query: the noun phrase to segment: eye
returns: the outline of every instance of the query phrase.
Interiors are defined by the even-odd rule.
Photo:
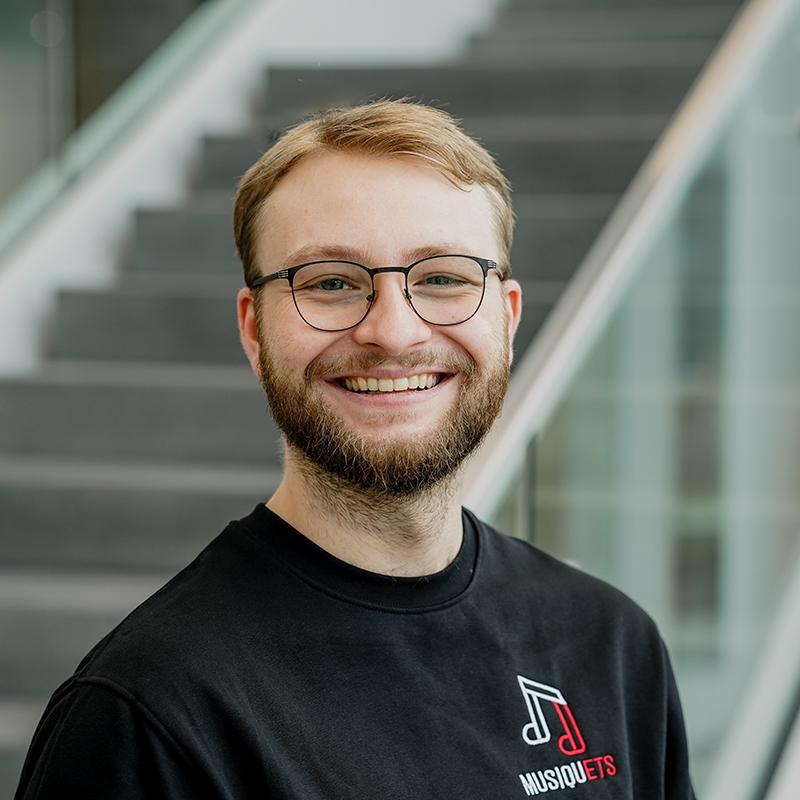
[[[294,294],[301,293],[315,295],[329,298],[334,295],[343,295],[353,293],[368,293],[370,288],[370,281],[369,276],[361,266],[344,262],[317,262],[303,266],[294,276]]]
[[[425,276],[424,282],[425,284],[435,286],[448,286],[457,285],[463,283],[463,279],[459,278],[458,276],[445,274],[437,274],[433,275]]]
[[[351,285],[341,278],[331,277],[319,281],[313,285],[306,287],[312,289],[316,289],[324,291],[338,291],[356,288]]]

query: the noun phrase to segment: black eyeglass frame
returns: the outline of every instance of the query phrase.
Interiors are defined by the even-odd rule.
[[[407,301],[418,317],[428,324],[445,327],[461,324],[475,316],[481,307],[485,294],[487,276],[490,269],[496,270],[502,282],[503,276],[497,263],[492,260],[469,255],[457,254],[444,254],[422,258],[406,267],[393,266],[370,268],[356,262],[339,259],[329,259],[317,260],[298,265],[256,279],[248,286],[251,290],[278,279],[288,279],[296,309],[304,322],[314,329],[329,332],[338,332],[354,328],[364,320],[370,311],[376,295],[374,284],[374,275],[383,273],[398,272],[403,273],[405,281],[404,292]],[[371,281],[371,289],[366,298],[368,305],[362,317],[354,324],[343,328],[331,329],[321,328],[309,322],[303,315],[297,303],[293,283],[295,274],[304,267],[325,263],[341,263],[359,267],[369,274]],[[419,264],[436,258],[466,258],[478,264],[483,270],[483,285],[480,299],[473,313],[463,320],[453,323],[433,323],[423,317],[415,307],[408,288],[408,276],[411,270]]]

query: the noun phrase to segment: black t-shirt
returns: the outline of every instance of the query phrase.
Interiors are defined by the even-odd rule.
[[[652,620],[621,593],[517,540],[505,537],[464,512],[464,542],[456,560],[441,572],[425,578],[394,578],[363,571],[328,554],[261,505],[248,517],[232,524],[187,568],[134,612],[89,654],[73,676],[55,693],[32,744],[16,798],[145,800],[205,798],[216,800],[420,800],[424,798],[512,799],[552,793],[569,798],[621,798],[687,800],[694,797],[689,778],[683,721],[668,658]]]

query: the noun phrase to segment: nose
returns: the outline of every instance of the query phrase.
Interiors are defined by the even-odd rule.
[[[417,315],[406,297],[403,275],[389,273],[375,276],[374,283],[375,298],[367,315],[352,331],[353,340],[362,345],[373,345],[380,348],[389,355],[396,356],[427,341],[432,335],[431,326]]]

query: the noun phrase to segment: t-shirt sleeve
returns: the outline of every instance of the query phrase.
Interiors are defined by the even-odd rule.
[[[84,683],[54,697],[40,723],[27,756],[15,800],[62,800],[67,797],[88,800],[195,800],[212,796],[194,768],[155,720],[132,700],[110,686]]]

